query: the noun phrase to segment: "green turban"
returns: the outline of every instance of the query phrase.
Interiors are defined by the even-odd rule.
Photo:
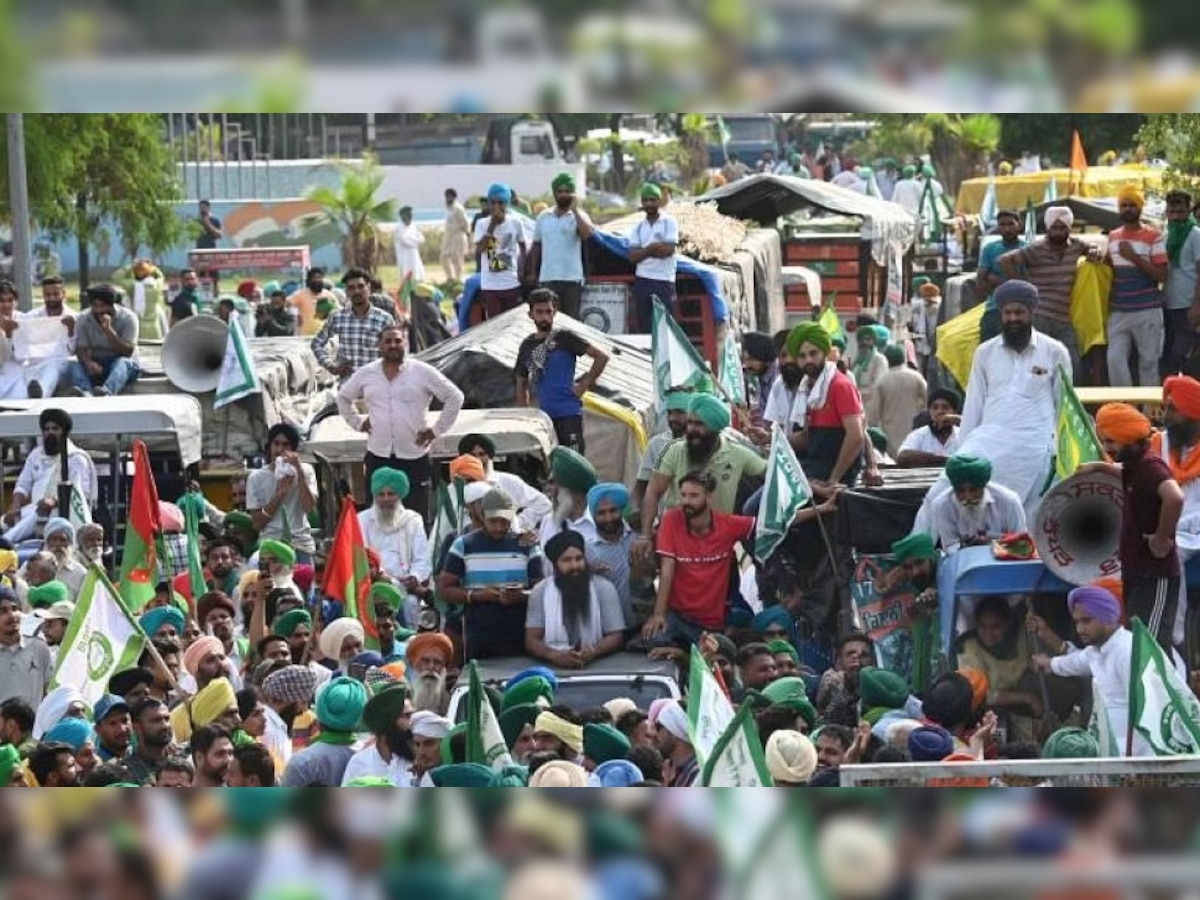
[[[936,177],[936,170],[932,165],[926,164],[921,167],[921,174],[928,178],[932,178]]]
[[[885,326],[876,324],[860,326],[858,330],[858,335],[870,334],[874,339],[876,349],[882,352],[883,348],[887,346],[891,338],[891,333]]]
[[[689,392],[683,391],[669,391],[664,399],[665,409],[669,411],[687,412],[693,395]]]
[[[70,598],[68,586],[58,580],[53,580],[39,586],[28,588],[27,597],[30,606],[36,609],[46,608],[56,603],[68,601]]]
[[[0,745],[0,787],[9,787],[13,779],[13,774],[21,762],[21,757],[16,747],[11,744]]]
[[[937,556],[934,539],[931,535],[924,533],[913,533],[893,543],[891,548],[893,554],[898,562],[929,560],[935,560]]]
[[[551,473],[556,483],[561,487],[578,494],[585,495],[598,481],[596,470],[586,458],[570,448],[560,446],[554,448],[550,456]]]
[[[607,761],[626,758],[631,749],[630,741],[625,735],[613,726],[605,724],[589,723],[583,728],[583,754],[598,765]]]
[[[905,361],[905,352],[903,347],[895,344],[889,344],[883,351],[890,367],[898,367],[904,365]]]
[[[804,322],[793,328],[789,334],[786,343],[786,348],[789,356],[797,357],[803,344],[810,344],[821,350],[823,354],[828,354],[832,345],[831,338],[828,332],[816,322]]]
[[[576,190],[576,183],[574,178],[570,173],[564,172],[557,175],[553,180],[551,185],[552,191],[556,192],[561,188],[565,188],[573,192]]]
[[[528,768],[521,766],[508,766],[501,770],[493,773],[492,778],[487,787],[492,788],[523,788],[528,786]]]
[[[285,543],[275,540],[263,540],[259,546],[259,554],[270,554],[280,563],[286,566],[294,566],[297,558],[295,550]]]
[[[394,610],[399,609],[404,601],[404,596],[398,588],[393,585],[386,582],[379,582],[372,585],[369,596],[372,601],[381,601],[385,602]]]
[[[921,286],[934,283],[930,277],[921,275],[914,277],[911,282],[911,292],[916,293]]]
[[[859,677],[860,693],[863,709],[881,708],[885,710],[893,710],[903,708],[908,700],[909,686],[903,677],[892,671],[875,667],[866,667],[861,670]]]
[[[867,434],[872,444],[876,451],[883,453],[887,452],[888,440],[887,434],[882,429],[877,426],[873,426],[867,429]]]
[[[795,663],[799,665],[799,655],[797,650],[788,640],[778,639],[767,643],[768,649],[772,655],[786,654],[792,657]]]
[[[642,185],[640,189],[640,195],[641,199],[649,199],[662,200],[662,191],[660,187],[652,183],[648,182]]]
[[[1050,735],[1043,747],[1043,759],[1076,759],[1099,758],[1100,752],[1096,738],[1087,730],[1069,727],[1060,729]]]
[[[370,484],[372,496],[384,489],[389,488],[395,492],[401,500],[408,496],[410,489],[410,480],[404,472],[390,468],[380,468],[373,473]]]
[[[524,703],[516,705],[509,705],[499,716],[500,727],[507,746],[511,749],[526,725],[532,726],[543,708],[533,703]]]
[[[947,460],[945,467],[947,477],[953,488],[957,489],[968,485],[981,488],[987,485],[992,475],[992,466],[989,460],[979,457],[959,454],[951,457]]]
[[[553,702],[554,690],[549,681],[544,676],[531,676],[511,686],[504,692],[502,706],[504,712],[511,710],[515,707],[527,704],[535,704],[538,699],[543,699],[548,703]]]
[[[916,166],[911,165],[907,165],[902,168],[901,173],[903,179],[910,179],[916,176]]]
[[[709,394],[694,394],[688,408],[688,415],[699,419],[711,432],[720,432],[731,425],[731,415],[727,406],[721,399]]]
[[[781,706],[789,709],[804,718],[810,728],[815,724],[817,717],[816,711],[808,696],[807,686],[803,678],[791,676],[774,680],[762,690],[761,695],[770,705]]]
[[[435,787],[448,787],[471,788],[490,787],[494,772],[487,766],[476,763],[446,764],[430,771],[430,777]]]
[[[255,532],[252,518],[249,514],[241,511],[232,511],[225,514],[223,525],[226,529],[235,528],[247,530],[251,532]]]
[[[313,622],[312,615],[306,610],[301,607],[290,611],[276,619],[273,630],[275,635],[284,638],[290,638],[301,624],[311,629]]]

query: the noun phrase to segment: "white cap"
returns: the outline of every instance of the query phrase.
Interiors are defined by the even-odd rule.
[[[75,610],[75,604],[69,601],[59,601],[46,608],[35,610],[33,615],[44,620],[63,620],[70,621],[73,617]]]

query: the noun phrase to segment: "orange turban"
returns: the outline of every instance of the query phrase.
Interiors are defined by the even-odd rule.
[[[975,668],[963,668],[958,670],[958,674],[967,680],[971,687],[972,693],[972,709],[977,712],[986,704],[987,696],[990,689],[990,683],[986,674]]]
[[[1145,207],[1145,196],[1141,189],[1135,185],[1127,185],[1120,190],[1117,197],[1118,205],[1129,203],[1137,205],[1140,209]]]
[[[1125,403],[1109,403],[1100,408],[1096,417],[1096,426],[1101,437],[1106,437],[1122,445],[1132,445],[1149,438],[1152,431],[1150,420],[1133,406]]]
[[[482,462],[476,456],[465,454],[457,457],[451,461],[449,468],[451,477],[460,478],[468,482],[485,481],[486,473]]]
[[[1126,621],[1122,579],[1118,577],[1106,577],[1092,582],[1090,586],[1100,588],[1107,591],[1115,597],[1120,605],[1122,610],[1121,619],[1123,624]]]
[[[424,632],[416,635],[408,640],[405,651],[407,661],[410,666],[428,651],[440,652],[448,665],[454,660],[454,648],[451,639],[444,634],[437,632]]]
[[[1179,412],[1190,419],[1200,420],[1200,381],[1186,376],[1171,376],[1164,381],[1163,388],[1164,400],[1170,399]]]

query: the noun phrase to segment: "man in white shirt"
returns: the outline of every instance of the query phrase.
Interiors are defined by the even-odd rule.
[[[424,522],[417,512],[405,508],[403,501],[410,493],[409,477],[403,472],[388,468],[378,468],[371,476],[370,488],[373,499],[373,505],[357,515],[365,544],[379,555],[382,572],[396,580],[408,597],[405,607],[405,624],[415,628],[415,619],[411,614],[412,609],[418,608],[430,575],[431,562]]]
[[[1100,702],[1104,704],[1113,734],[1124,737],[1127,733],[1128,725],[1133,636],[1132,632],[1121,626],[1122,605],[1109,591],[1097,586],[1077,587],[1068,594],[1068,605],[1082,649],[1062,639],[1038,616],[1031,617],[1043,646],[1055,648],[1051,654],[1038,653],[1031,658],[1035,669],[1063,677],[1091,677]],[[1136,730],[1133,735],[1133,756],[1154,756],[1153,749]]]
[[[351,426],[368,434],[365,468],[368,484],[377,469],[386,467],[404,472],[409,478],[411,489],[409,507],[421,516],[427,527],[430,523],[430,502],[432,467],[429,452],[433,440],[451,428],[465,402],[463,392],[434,367],[420,360],[406,358],[408,331],[406,324],[388,326],[380,335],[380,359],[357,370],[340,388],[337,399],[339,413]],[[426,414],[433,399],[442,402],[443,410],[432,428],[426,424]],[[367,416],[362,416],[353,406],[360,399],[365,401]]]
[[[675,282],[677,269],[679,233],[677,222],[673,217],[660,211],[663,194],[659,186],[651,183],[642,184],[640,195],[645,218],[629,234],[629,261],[635,264],[635,278],[632,291],[637,319],[637,333],[649,333],[652,328],[652,298],[656,297],[673,312],[676,298]]]
[[[414,284],[425,280],[425,270],[420,252],[421,246],[424,242],[424,236],[421,231],[413,222],[413,211],[411,206],[403,206],[399,211],[400,220],[395,229],[393,240],[398,269],[401,282],[411,275]]]
[[[965,546],[988,545],[993,540],[1010,533],[1026,532],[1026,519],[1021,499],[1013,491],[996,484],[989,484],[991,477],[991,464],[984,459],[956,454],[946,462],[946,474],[952,489],[933,500],[932,513],[934,532],[944,552],[953,553]]]
[[[896,181],[890,201],[902,206],[913,216],[918,215],[922,196],[922,185],[916,178],[917,171],[915,166],[910,164],[904,166],[901,170],[901,178]]]
[[[14,343],[14,334],[19,326],[17,306],[18,298],[15,286],[10,281],[0,281],[0,399],[23,399],[27,397],[25,374],[21,361],[17,358]]]
[[[1027,517],[1033,514],[1050,471],[1054,454],[1060,375],[1071,377],[1070,355],[1064,345],[1033,328],[1033,316],[1039,293],[1031,283],[1012,279],[997,288],[994,296],[1002,318],[1002,334],[982,344],[975,353],[959,433],[960,441],[958,453],[985,458],[992,463],[994,481],[1014,491],[1024,501]],[[919,531],[930,500],[949,488],[944,476],[931,489],[917,521]]]
[[[531,268],[536,274],[539,286],[553,290],[559,299],[559,309],[574,319],[579,319],[584,279],[581,243],[591,237],[595,229],[587,213],[577,205],[574,178],[568,173],[560,173],[551,183],[556,205],[537,215],[531,250]]]
[[[299,429],[289,423],[278,423],[269,429],[266,450],[269,461],[263,468],[250,472],[247,481],[247,508],[261,540],[275,540],[294,548],[299,563],[311,563],[316,548],[308,517],[315,507],[318,490],[315,471],[309,463],[300,463],[297,453],[300,441]]]
[[[444,227],[440,258],[440,262],[445,275],[449,280],[462,283],[464,259],[470,249],[470,224],[464,207],[458,200],[457,191],[448,187],[444,193],[447,212]]]
[[[938,388],[930,393],[927,407],[929,423],[913,430],[904,439],[897,453],[897,465],[904,468],[941,467],[949,457],[957,452],[959,441],[958,425],[961,420],[962,397],[951,388]]]
[[[61,377],[75,351],[75,318],[64,306],[65,291],[63,279],[58,275],[45,277],[42,281],[43,306],[22,315],[20,319],[38,321],[32,327],[56,338],[56,342],[37,340],[38,345],[45,349],[35,357],[21,360],[25,365],[28,396],[32,398],[51,397],[55,394]],[[43,320],[59,320],[59,328],[55,329]]]
[[[396,682],[376,692],[364,707],[363,722],[373,736],[371,743],[351,757],[343,777],[342,786],[347,786],[359,778],[386,778],[396,787],[415,787],[413,769],[413,736],[409,725],[414,711],[406,683]]]
[[[494,184],[488,187],[487,200],[489,214],[476,221],[474,231],[476,255],[479,260],[481,278],[478,302],[483,305],[486,318],[493,318],[522,304],[521,275],[525,270],[527,247],[525,228],[521,218],[509,209],[512,199],[512,189],[504,184]]]
[[[457,447],[459,455],[469,455],[478,459],[483,467],[485,481],[506,491],[513,499],[518,510],[515,529],[523,533],[539,530],[542,521],[552,512],[552,504],[548,497],[515,474],[494,468],[494,460],[497,451],[495,443],[489,436],[482,434],[468,434],[461,439]]]
[[[14,544],[33,535],[39,518],[49,518],[58,508],[58,488],[61,478],[62,452],[67,454],[67,479],[81,494],[90,506],[94,506],[98,481],[94,465],[89,455],[69,440],[72,423],[71,417],[63,409],[44,409],[39,417],[40,443],[28,455],[18,478],[4,522],[9,527],[3,536]]]

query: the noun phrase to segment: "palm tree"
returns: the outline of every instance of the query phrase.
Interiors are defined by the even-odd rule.
[[[342,255],[346,266],[358,266],[374,272],[379,253],[380,241],[378,226],[385,222],[395,222],[397,215],[395,200],[380,200],[377,195],[386,177],[373,155],[367,154],[360,165],[335,164],[341,173],[341,183],[337,189],[326,186],[315,187],[306,194],[306,198],[322,207],[322,212],[305,218],[305,226],[310,227],[329,223],[343,235]]]

